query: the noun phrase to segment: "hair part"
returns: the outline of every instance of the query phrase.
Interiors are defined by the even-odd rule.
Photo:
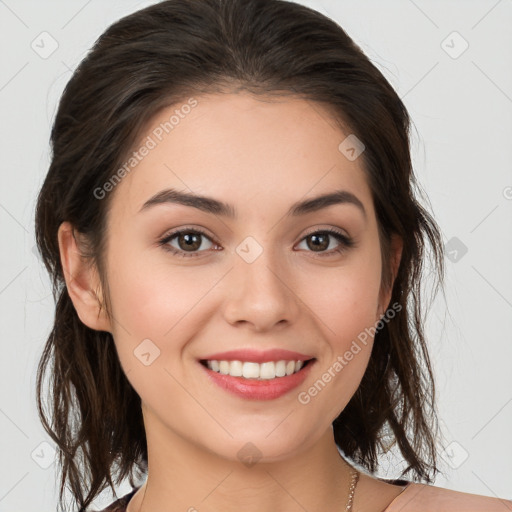
[[[382,441],[384,430],[390,431],[408,467],[401,474],[411,473],[413,478],[431,483],[436,472],[436,418],[434,381],[423,329],[421,279],[428,243],[438,285],[443,281],[443,244],[437,224],[414,196],[420,189],[413,174],[409,143],[409,118],[406,108],[387,80],[338,24],[310,8],[282,0],[166,0],[127,16],[108,27],[79,65],[62,94],[51,133],[52,160],[37,201],[35,225],[37,244],[51,278],[56,305],[55,320],[37,368],[37,403],[42,425],[57,445],[61,469],[60,506],[66,482],[81,512],[109,485],[112,489],[129,476],[131,485],[147,471],[147,448],[140,399],[122,371],[111,333],[92,330],[81,322],[66,289],[57,236],[60,223],[69,221],[75,229],[85,257],[98,269],[106,312],[112,317],[105,255],[108,249],[107,218],[114,191],[101,200],[93,195],[129,157],[149,123],[160,110],[195,95],[235,93],[244,90],[260,97],[290,96],[324,104],[345,133],[354,133],[367,147],[360,157],[372,192],[379,229],[383,264],[382,285],[392,287],[391,303],[401,304],[402,310],[377,333],[368,366],[357,391],[333,424],[335,441],[344,454],[373,473],[378,467],[378,455],[386,451]],[[393,235],[404,240],[401,261],[393,284],[390,268],[390,240]],[[44,411],[43,381],[49,372],[49,415]]]

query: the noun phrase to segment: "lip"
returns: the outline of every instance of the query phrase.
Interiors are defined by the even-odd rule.
[[[211,370],[199,362],[198,365],[210,380],[224,390],[232,394],[245,399],[256,400],[270,400],[278,398],[288,393],[302,384],[309,374],[317,359],[313,359],[299,371],[291,375],[267,380],[251,379],[246,379],[242,377],[233,377],[229,375],[225,375]]]
[[[203,360],[232,361],[237,360],[243,362],[254,362],[259,363],[284,360],[288,361],[293,360],[297,361],[298,360],[304,361],[315,358],[311,355],[307,355],[292,351],[281,349],[273,349],[262,351],[251,349],[238,349],[209,355],[200,359]]]

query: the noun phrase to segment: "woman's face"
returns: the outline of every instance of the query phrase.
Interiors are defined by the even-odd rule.
[[[267,461],[283,459],[314,444],[328,429],[356,391],[368,362],[373,341],[367,329],[374,326],[388,305],[389,295],[381,291],[381,259],[376,217],[360,159],[338,149],[349,133],[342,133],[321,105],[292,98],[265,103],[246,93],[196,97],[191,108],[176,105],[156,115],[140,142],[139,163],[116,185],[108,221],[107,273],[113,317],[111,329],[124,372],[142,400],[146,430],[183,441],[230,459],[240,458],[239,449],[249,446]],[[224,376],[206,368],[201,361],[219,353],[241,349],[255,352],[215,358],[273,361],[297,359],[295,354],[261,354],[270,350],[290,350],[312,359],[296,377],[272,377],[272,365],[228,365],[233,372],[263,371],[264,379]],[[161,192],[171,189],[180,194],[209,197],[208,201],[173,202]],[[342,200],[320,203],[293,210],[296,204],[339,191]],[[325,230],[332,230],[352,242],[347,244]],[[226,371],[227,363],[220,363],[220,370]],[[284,369],[296,369],[288,362]],[[183,235],[170,236],[179,229]],[[226,204],[226,212],[217,205]]]

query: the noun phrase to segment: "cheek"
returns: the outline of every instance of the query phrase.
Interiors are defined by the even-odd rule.
[[[200,310],[201,300],[210,287],[208,281],[199,286],[200,280],[195,281],[196,285],[192,287],[190,276],[174,272],[171,276],[168,270],[150,265],[145,266],[135,258],[120,260],[109,281],[114,319],[113,335],[120,363],[128,380],[144,402],[154,407],[182,407],[183,391],[179,385],[171,376],[176,374],[178,380],[182,380],[175,370],[182,364],[182,351],[191,335],[189,319]]]
[[[165,254],[155,258],[155,249],[145,250],[135,248],[111,253],[109,282],[113,311],[116,320],[124,324],[127,330],[145,336],[153,335],[161,339],[178,321],[194,308],[211,286],[215,276],[199,276],[197,270],[184,268],[174,269],[166,263]],[[119,241],[118,246],[128,247]]]
[[[324,405],[333,409],[327,415],[335,417],[357,389],[368,364],[373,344],[374,328],[378,319],[377,314],[378,303],[381,281],[380,258],[377,245],[374,251],[361,251],[344,266],[315,276],[314,287],[308,279],[302,285],[309,288],[303,294],[309,298],[307,305],[315,314],[316,323],[327,343],[325,357],[319,370],[331,393],[338,398],[334,402],[327,401]]]
[[[119,251],[117,255],[111,254],[115,265],[111,264],[109,275],[109,284],[114,321],[113,326],[114,336],[122,364],[127,369],[133,365],[134,351],[145,340],[151,340],[161,352],[157,364],[163,364],[167,358],[177,359],[177,354],[193,334],[192,329],[200,329],[201,318],[205,317],[205,308],[208,304],[207,295],[223,276],[221,272],[211,270],[202,272],[199,267],[172,269],[166,264],[149,257],[142,252],[128,251]]]
[[[322,331],[325,342],[322,359],[319,366],[317,377],[309,388],[304,388],[298,398],[298,402],[302,405],[314,416],[318,418],[319,426],[334,420],[346,406],[358,388],[368,365],[373,345],[373,338],[380,285],[380,272],[368,267],[360,267],[357,272],[355,267],[346,268],[334,279],[332,274],[324,282],[317,280],[318,290],[316,294],[309,294],[313,303],[307,305],[314,311],[318,328]]]
[[[325,328],[329,338],[336,341],[341,350],[348,340],[347,338],[355,337],[367,327],[374,325],[377,320],[377,312],[381,281],[380,260],[373,260],[360,253],[352,263],[338,269],[316,274],[313,284],[310,280],[304,281],[304,296],[308,297],[307,303],[317,316],[320,322]]]

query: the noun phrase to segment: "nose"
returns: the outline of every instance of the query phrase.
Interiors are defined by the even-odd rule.
[[[293,324],[297,319],[300,312],[299,299],[293,285],[293,280],[290,273],[282,262],[278,263],[269,250],[264,250],[256,260],[250,263],[235,254],[235,262],[226,282],[226,298],[224,304],[224,316],[227,322],[233,325],[247,324],[253,330],[259,332],[267,331],[279,325]]]

